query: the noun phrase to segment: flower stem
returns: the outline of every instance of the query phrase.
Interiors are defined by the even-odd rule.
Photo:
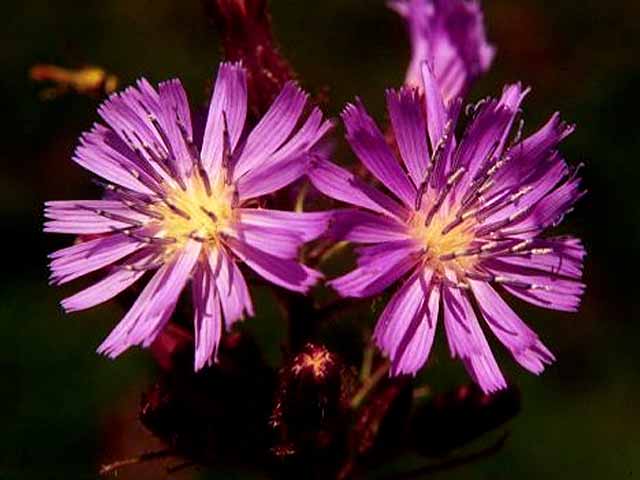
[[[294,211],[300,213],[304,211],[304,202],[307,194],[309,190],[309,183],[305,182],[300,189],[296,198],[295,206]]]
[[[375,348],[372,344],[368,344],[364,352],[363,357],[362,365],[360,375],[360,381],[365,382],[367,378],[371,375],[371,371],[375,352]]]
[[[379,366],[369,378],[365,380],[360,388],[351,400],[351,408],[355,410],[361,405],[364,400],[369,394],[386,375],[390,367],[390,362],[386,360]]]

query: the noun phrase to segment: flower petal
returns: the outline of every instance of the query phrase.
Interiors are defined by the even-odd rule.
[[[203,167],[213,179],[221,169],[223,161],[225,117],[227,126],[231,153],[233,152],[244,129],[247,109],[247,86],[246,73],[240,62],[237,63],[222,63],[219,69],[212,97],[210,102],[201,151],[201,158]]]
[[[143,194],[152,194],[153,190],[149,189],[149,183],[157,187],[157,182],[148,175],[132,157],[133,153],[117,136],[114,132],[101,125],[95,124],[91,131],[84,133],[72,159],[84,168],[115,184]]]
[[[193,166],[193,162],[197,160],[192,158],[192,154],[185,140],[193,142],[193,134],[190,110],[187,95],[179,79],[174,79],[159,84],[159,93],[161,108],[160,122],[166,134],[171,152],[171,157],[176,173],[181,176],[183,180],[188,177]]]
[[[474,80],[482,73],[488,70],[495,54],[495,49],[487,43],[480,3],[475,0],[391,0],[388,5],[405,19],[410,36],[412,54],[405,81],[407,85],[420,87],[420,64],[426,60],[432,62],[436,76],[441,87],[444,98],[449,103],[452,99],[466,94]]]
[[[146,273],[143,269],[137,270],[133,270],[117,267],[109,272],[104,279],[73,295],[63,300],[61,304],[65,311],[68,313],[87,309],[110,300],[133,284]],[[155,252],[150,253],[143,251],[136,261],[143,263],[151,259],[155,256]]]
[[[575,130],[575,126],[566,123],[562,121],[559,114],[555,113],[544,126],[535,133],[524,140],[514,145],[510,150],[511,160],[504,165],[494,176],[495,186],[488,192],[492,193],[498,190],[514,185],[519,185],[532,183],[534,179],[539,177],[549,170],[550,165],[558,161],[563,163],[561,157],[553,155],[560,142],[568,136]]]
[[[309,96],[293,82],[287,82],[265,115],[248,136],[246,143],[234,167],[234,179],[238,179],[251,170],[266,162],[269,157],[286,141],[299,120]],[[313,116],[312,122],[317,119],[317,114]]]
[[[421,65],[422,84],[424,89],[425,101],[427,117],[427,124],[432,150],[434,150],[441,140],[445,132],[445,127],[448,120],[447,111],[440,87],[435,78],[432,68],[429,63],[425,61]]]
[[[202,245],[194,240],[190,240],[174,257],[172,261],[166,263],[158,270],[137,299],[129,311],[98,349],[99,353],[115,358],[132,346],[136,345],[149,346],[166,324],[174,310],[179,296],[187,282],[198,259]]]
[[[306,121],[294,135],[290,138],[261,165],[255,168],[264,168],[280,162],[287,159],[296,153],[300,156],[309,155],[313,157],[326,158],[331,154],[327,152],[332,149],[328,137],[328,133],[335,127],[333,119],[323,120],[322,112],[318,108],[314,108]]]
[[[425,365],[432,347],[435,335],[439,311],[440,299],[440,284],[429,284],[427,278],[423,277],[422,282],[422,287],[426,300],[407,330],[399,346],[392,363],[391,375],[414,374]]]
[[[538,251],[531,254],[521,254],[503,255],[497,256],[501,261],[512,265],[532,268],[552,276],[559,276],[566,277],[578,280],[582,277],[583,263],[586,253],[585,249],[580,240],[570,236],[564,237],[555,237],[544,239],[536,239],[532,241],[529,247]]]
[[[283,229],[295,234],[305,242],[311,241],[317,238],[324,233],[333,217],[333,212],[295,212],[278,210],[239,208],[237,212],[239,216],[239,221],[242,225],[269,228]]]
[[[431,283],[433,272],[429,270],[425,271],[420,270],[409,279],[392,298],[378,320],[374,334],[374,339],[379,348],[392,360],[392,375],[407,374],[414,374],[426,361],[432,344],[437,322],[439,299],[439,289],[436,285]]]
[[[299,248],[304,242],[303,238],[295,232],[293,232],[285,228],[280,228],[238,224],[232,229],[227,232],[227,234],[246,244],[280,258],[287,259],[295,259],[298,255]]]
[[[356,104],[349,104],[341,114],[347,131],[346,136],[354,152],[371,173],[377,178],[392,192],[407,205],[411,208],[415,205],[416,195],[416,188],[412,185],[407,176],[398,163],[386,142],[382,133],[373,120],[367,113],[362,103],[358,101]]]
[[[429,164],[429,152],[426,139],[426,125],[419,94],[414,90],[403,88],[398,91],[390,90],[386,92],[387,107],[400,153],[408,172],[413,181],[416,188],[420,187],[425,178]]]
[[[520,235],[533,236],[552,226],[559,224],[564,216],[573,206],[586,192],[580,188],[581,179],[573,177],[569,179],[549,194],[535,204],[525,205],[522,209],[523,215],[509,217],[507,220],[511,220],[508,225],[500,228],[501,234],[515,236]]]
[[[140,168],[144,169],[154,177],[163,181],[173,182],[172,176],[163,168],[159,165],[156,159],[165,159],[171,156],[162,134],[152,120],[161,117],[161,110],[158,93],[154,89],[145,79],[140,79],[136,87],[130,87],[121,92],[111,95],[99,108],[98,112],[131,152],[136,152],[132,157],[133,162]]]
[[[495,159],[500,158],[513,123],[518,113],[519,106],[530,89],[523,89],[519,83],[505,86],[501,100],[489,100],[479,108],[476,116],[467,129],[456,153],[456,162],[454,168],[465,168],[465,175],[459,184],[464,195],[467,186],[473,185],[473,180],[481,173],[495,163]]]
[[[246,282],[242,273],[229,254],[221,250],[214,250],[209,257],[209,263],[210,267],[214,273],[217,289],[220,295],[220,300],[222,307],[226,329],[229,330],[234,323],[244,318],[245,314],[249,316],[254,316],[254,310],[248,288]]]
[[[131,210],[119,201],[105,200],[81,200],[77,201],[46,201],[45,216],[48,220],[44,224],[44,232],[76,234],[91,234],[110,233],[115,230],[134,227],[149,220],[147,216],[138,212]]]
[[[294,261],[276,257],[233,238],[226,238],[227,243],[236,255],[240,258],[252,269],[267,280],[275,284],[290,290],[305,293],[322,278],[322,274]]]
[[[312,161],[310,170],[308,174],[311,181],[318,190],[330,197],[350,204],[359,206],[403,220],[409,216],[409,210],[375,188],[361,180],[353,174],[345,169],[322,159],[321,161]]]
[[[452,356],[461,359],[470,375],[482,389],[486,393],[491,393],[506,387],[506,382],[484,335],[466,293],[458,289],[444,285],[443,290],[443,303],[445,331]]]
[[[298,179],[307,172],[310,157],[306,154],[301,157],[295,152],[291,157],[278,163],[265,168],[254,170],[239,179],[236,184],[238,194],[240,201],[243,201],[271,193],[281,189]]]
[[[411,237],[405,225],[390,217],[354,209],[345,209],[333,212],[333,220],[328,235],[337,240],[346,240],[361,243],[373,243],[404,240],[409,240]]]
[[[194,312],[194,334],[195,350],[194,369],[197,371],[217,361],[217,351],[222,332],[222,317],[219,294],[216,288],[214,275],[206,265],[195,269],[192,282],[192,292]]]
[[[549,309],[565,311],[577,311],[585,286],[583,282],[545,272],[541,272],[531,266],[517,265],[498,259],[492,259],[484,262],[483,266],[490,272],[522,284],[522,286],[505,284],[504,288],[514,295],[530,303]]]
[[[389,242],[376,245],[376,255],[360,255],[358,267],[347,274],[330,281],[328,284],[344,297],[351,297],[362,298],[377,294],[392,284],[415,266],[419,260],[416,254],[421,248],[411,241]]]
[[[85,242],[57,251],[50,255],[52,259],[50,263],[51,275],[51,282],[57,284],[63,284],[104,267],[110,265],[144,247],[145,243],[133,239],[123,234],[113,234]]]
[[[484,282],[469,279],[468,280],[484,318],[494,334],[511,352],[517,362],[532,373],[539,374],[544,370],[546,364],[551,364],[555,359],[541,342],[538,337],[518,316],[504,301],[490,285]]]

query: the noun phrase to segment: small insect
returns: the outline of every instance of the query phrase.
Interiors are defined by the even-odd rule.
[[[119,81],[116,76],[97,66],[86,66],[76,69],[69,69],[54,65],[36,64],[29,70],[29,76],[33,81],[53,83],[53,85],[41,91],[40,95],[43,100],[50,100],[71,92],[89,96],[96,98],[100,98],[113,92],[117,89]]]

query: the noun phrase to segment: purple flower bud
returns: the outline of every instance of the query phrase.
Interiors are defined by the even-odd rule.
[[[452,100],[465,94],[474,80],[489,69],[495,54],[495,49],[486,41],[482,10],[479,2],[475,0],[391,0],[388,5],[405,19],[410,36],[412,56],[404,84],[422,89],[421,63],[427,61],[432,67],[447,106]]]

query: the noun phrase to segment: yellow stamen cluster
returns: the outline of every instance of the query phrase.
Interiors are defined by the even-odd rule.
[[[175,240],[175,244],[178,249],[190,239],[195,239],[207,244],[217,243],[220,233],[232,223],[234,215],[233,206],[233,187],[227,185],[222,179],[210,184],[198,175],[194,173],[186,182],[186,190],[176,186],[167,191],[166,201],[159,202],[152,208],[164,218],[159,222],[161,230],[156,236]]]
[[[423,261],[430,266],[438,275],[443,276],[445,267],[460,274],[471,269],[478,259],[474,256],[456,256],[470,249],[475,237],[472,230],[473,221],[469,219],[449,231],[444,229],[456,220],[455,211],[448,214],[436,213],[430,221],[426,222],[427,218],[425,213],[417,212],[411,220],[411,226],[413,235],[425,248],[426,253]],[[455,258],[444,259],[440,257],[456,255]]]

